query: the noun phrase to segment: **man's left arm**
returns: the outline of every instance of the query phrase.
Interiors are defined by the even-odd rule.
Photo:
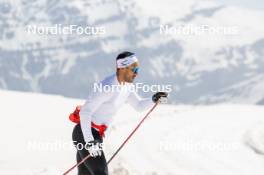
[[[151,99],[153,98],[142,98],[135,92],[131,92],[127,100],[127,104],[128,102],[132,107],[138,111],[142,111],[147,109],[153,106],[154,104],[153,100]]]

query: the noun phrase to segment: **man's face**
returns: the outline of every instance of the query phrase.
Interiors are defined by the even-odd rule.
[[[126,82],[132,83],[137,75],[138,74],[134,72],[135,69],[139,67],[139,63],[137,62],[136,62],[132,64],[131,65],[125,68],[124,69],[124,77]]]

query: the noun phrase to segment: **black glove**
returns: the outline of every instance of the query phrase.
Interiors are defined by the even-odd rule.
[[[167,98],[168,97],[168,93],[166,92],[159,92],[155,93],[152,97],[153,102],[155,103],[162,98]]]

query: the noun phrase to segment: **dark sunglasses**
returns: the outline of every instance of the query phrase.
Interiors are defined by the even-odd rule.
[[[139,67],[135,67],[131,69],[134,74],[138,74],[139,70]]]

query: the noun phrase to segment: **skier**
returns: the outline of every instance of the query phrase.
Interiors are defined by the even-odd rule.
[[[78,175],[108,175],[108,169],[107,164],[102,147],[104,133],[111,122],[113,117],[118,110],[124,103],[128,103],[137,110],[140,111],[144,110],[150,107],[155,103],[162,98],[166,98],[168,94],[165,92],[158,92],[153,95],[152,98],[148,98],[144,99],[138,96],[136,92],[130,89],[133,85],[133,81],[138,74],[139,68],[138,60],[135,54],[127,51],[119,54],[116,59],[116,73],[106,78],[100,82],[103,87],[114,87],[109,91],[92,91],[83,106],[78,106],[74,112],[70,116],[70,120],[78,124],[73,128],[72,138],[77,150],[77,162],[79,162],[88,155],[92,156],[82,164],[78,166]]]

